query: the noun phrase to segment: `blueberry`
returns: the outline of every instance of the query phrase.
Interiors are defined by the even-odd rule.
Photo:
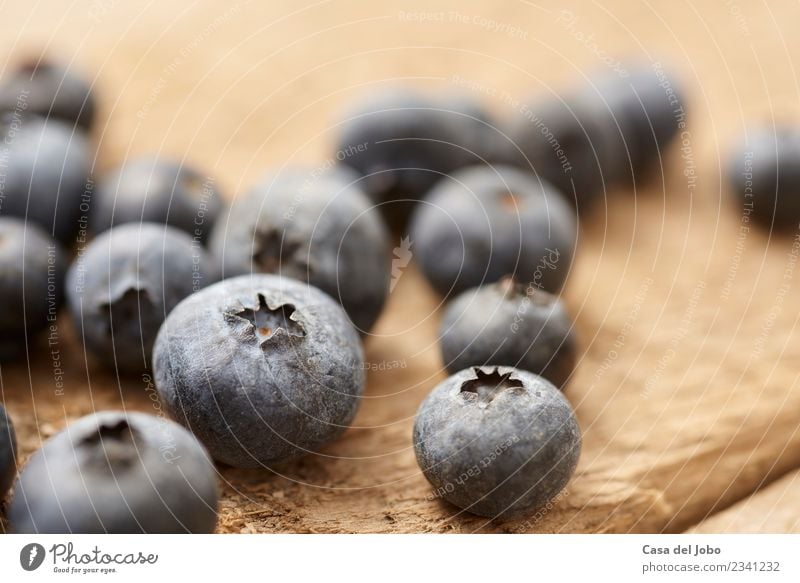
[[[95,115],[95,101],[90,84],[73,71],[48,61],[30,61],[24,63],[0,84],[0,111],[33,113],[45,117],[62,120],[72,126],[76,125],[84,130],[89,130]]]
[[[90,194],[86,188],[91,161],[89,146],[84,134],[63,122],[54,119],[46,120],[37,116],[20,116],[10,114],[3,117],[0,126],[0,156],[3,160],[5,179],[0,188],[2,195],[1,215],[24,218],[41,226],[64,244],[72,244],[81,226],[85,222]]]
[[[0,404],[0,503],[9,489],[13,481],[16,470],[16,441],[15,432],[11,420],[2,404]]]
[[[115,227],[93,240],[71,266],[67,276],[67,295],[71,312],[77,329],[81,334],[86,348],[107,366],[115,366],[120,372],[141,372],[149,367],[151,353],[159,328],[167,315],[182,299],[215,279],[208,267],[209,260],[204,249],[185,233],[171,227],[150,223],[137,223]]]
[[[24,466],[16,483],[8,514],[13,531],[26,534],[108,533],[113,534],[156,533],[212,533],[216,524],[217,490],[215,470],[206,451],[189,432],[171,421],[137,412],[106,411],[81,418],[45,443]]]
[[[477,365],[500,365],[513,366],[542,376],[558,387],[564,387],[575,367],[576,349],[572,322],[560,300],[547,292],[515,282],[512,278],[505,278],[499,282],[466,291],[453,300],[445,310],[440,329],[440,346],[446,369],[452,373]]]
[[[581,100],[569,95],[563,98],[541,99],[522,107],[507,129],[508,140],[501,142],[505,161],[533,173],[556,186],[581,213],[588,212],[615,179],[617,175],[616,167],[623,152],[613,149],[613,129],[607,117],[598,115]]]
[[[16,218],[0,217],[0,308],[0,359],[17,356],[24,351],[27,342],[53,322],[63,299],[63,287],[66,262],[60,246],[40,228]]]
[[[223,280],[189,297],[176,307],[161,327],[154,351],[154,374],[160,397],[175,418],[198,436],[216,460],[238,467],[268,466],[315,451],[335,438],[352,422],[364,388],[363,357],[359,337],[339,305],[324,293],[307,284],[273,275],[258,274]]]
[[[459,111],[462,105],[451,106],[407,90],[397,90],[390,93],[381,93],[357,104],[344,118],[338,142],[337,157],[364,177],[364,188],[372,200],[380,206],[392,226],[399,228],[404,225],[413,207],[413,202],[423,196],[443,176],[458,168],[479,162],[478,156],[469,150],[475,143],[471,130],[475,130],[483,124],[476,124],[469,111]]]
[[[627,76],[607,73],[594,79],[593,83],[581,95],[580,100],[599,117],[610,121],[616,130],[613,134],[615,143],[608,149],[618,154],[616,159],[622,163],[615,172],[623,180],[632,181],[636,175],[659,163],[665,149],[677,134],[686,116],[684,91],[675,78],[659,64],[650,66],[636,65],[626,70]]]
[[[207,238],[214,224],[224,208],[221,196],[211,179],[203,175],[197,170],[179,162],[151,157],[143,157],[127,161],[103,178],[98,185],[92,210],[91,228],[97,234],[119,224],[138,222],[152,222],[172,225],[203,241]]]
[[[778,128],[765,127],[749,129],[745,142],[738,146],[730,161],[728,175],[732,193],[741,211],[763,226],[784,230],[796,229],[800,223],[800,194],[797,189],[800,184],[800,127],[783,126]]]
[[[221,261],[221,272],[227,277],[255,272],[275,273],[308,282],[339,301],[359,331],[365,333],[372,327],[383,307],[389,288],[391,261],[387,232],[379,213],[374,210],[356,184],[358,176],[344,168],[338,168],[316,175],[308,168],[292,167],[271,173],[248,193],[234,202],[225,220],[221,220],[212,237],[210,248]]]
[[[470,158],[465,165],[477,164],[481,162],[492,163],[500,161],[499,143],[501,139],[505,140],[501,130],[492,116],[483,105],[469,96],[460,94],[448,99],[446,108],[453,124],[457,126],[460,137],[459,143],[470,154]]]
[[[457,294],[482,284],[496,281],[506,275],[514,275],[520,280],[554,293],[561,289],[570,267],[577,235],[575,213],[556,189],[531,174],[506,166],[478,166],[460,170],[438,184],[415,212],[411,226],[411,241],[421,268],[428,280],[441,295]]]
[[[561,392],[546,380],[531,373],[508,367],[473,367],[453,375],[437,386],[421,405],[414,426],[414,444],[417,461],[425,476],[435,489],[435,494],[464,510],[490,518],[511,516],[540,507],[558,495],[568,483],[576,467],[581,449],[581,435],[573,410]]]

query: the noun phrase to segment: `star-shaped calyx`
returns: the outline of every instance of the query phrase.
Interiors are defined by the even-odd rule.
[[[285,234],[277,229],[269,229],[265,231],[256,231],[253,242],[252,260],[255,267],[262,272],[271,273],[287,272],[292,274],[296,272],[304,276],[309,267],[308,263],[305,259],[303,249],[303,243]]]
[[[240,310],[227,314],[239,323],[243,322],[252,329],[262,349],[269,340],[281,335],[291,338],[300,338],[305,336],[305,331],[302,325],[292,318],[296,308],[291,304],[282,304],[273,309],[268,306],[264,295],[258,294],[256,307],[244,307]]]
[[[113,333],[112,327],[125,326],[132,322],[140,322],[140,319],[146,319],[153,310],[153,303],[147,290],[131,285],[103,302],[99,306],[101,313],[105,315],[107,332],[110,337]]]
[[[487,406],[501,393],[507,390],[522,389],[524,386],[521,380],[513,378],[511,372],[501,374],[496,366],[492,372],[486,372],[482,369],[477,367],[472,370],[475,374],[476,378],[467,380],[462,384],[460,390],[461,394],[470,399],[474,399],[478,401],[481,406]]]

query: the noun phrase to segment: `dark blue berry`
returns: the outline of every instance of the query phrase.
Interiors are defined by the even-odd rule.
[[[411,226],[411,241],[415,256],[429,282],[443,296],[460,293],[468,289],[496,281],[506,275],[514,275],[518,280],[551,292],[560,291],[570,268],[577,236],[575,212],[566,202],[559,191],[529,173],[507,166],[478,166],[460,170],[438,184],[415,212]]]
[[[510,367],[473,367],[455,374],[438,385],[420,406],[415,423],[413,439],[418,464],[433,487],[436,495],[469,512],[491,518],[520,514],[544,505],[563,490],[574,472],[581,451],[581,436],[575,415],[569,403],[558,389],[541,377]]]
[[[0,504],[13,482],[16,471],[16,441],[15,432],[11,420],[2,404],[0,404]]]
[[[223,280],[185,299],[174,309],[161,327],[154,351],[154,369],[157,388],[167,408],[177,420],[195,433],[216,460],[239,467],[269,466],[317,450],[341,434],[354,417],[364,387],[363,356],[359,337],[341,307],[324,293],[307,284],[274,275],[258,274]]]
[[[763,226],[783,230],[797,229],[800,224],[800,194],[797,189],[800,184],[800,128],[788,126],[754,128],[749,130],[743,143],[738,146],[729,163],[728,174],[731,190],[738,207],[739,212]]]
[[[76,125],[84,130],[89,130],[95,115],[95,100],[89,83],[71,70],[48,61],[30,61],[24,63],[0,83],[0,111],[12,112],[16,111],[34,114],[63,121],[72,126]]]
[[[62,303],[66,263],[61,246],[40,228],[16,218],[0,217],[0,359],[20,355],[31,340],[50,324],[54,324],[57,312]]]
[[[205,241],[224,207],[223,201],[213,180],[193,168],[179,162],[153,157],[144,157],[126,161],[102,179],[98,184],[91,216],[91,228],[97,234],[119,224],[139,222],[151,222],[171,225],[184,231],[201,241]]]
[[[614,153],[618,164],[609,170],[623,181],[639,181],[638,176],[661,165],[665,150],[686,122],[686,105],[683,90],[677,79],[659,64],[649,65],[636,65],[626,70],[626,75],[607,73],[594,79],[592,85],[582,92],[579,99],[599,119],[604,119],[613,126],[614,142],[608,149]]]
[[[107,411],[83,417],[49,440],[30,459],[19,475],[7,516],[14,532],[28,534],[65,533],[212,533],[216,524],[217,490],[215,469],[206,451],[188,431],[171,421],[142,413]]]
[[[0,124],[0,156],[4,163],[5,178],[2,187],[2,204],[0,208],[0,215],[23,218],[39,225],[61,242],[71,246],[76,235],[88,219],[91,192],[87,185],[91,161],[89,145],[83,133],[61,121],[54,119],[46,120],[36,115],[20,116],[13,113],[4,115]]]
[[[132,223],[112,228],[92,241],[71,266],[67,278],[67,294],[73,319],[87,349],[103,364],[123,372],[141,372],[149,367],[151,353],[159,328],[169,312],[185,297],[216,279],[209,269],[209,260],[203,247],[186,234],[172,227],[150,223]]]
[[[584,102],[572,96],[541,99],[523,107],[511,121],[507,131],[508,139],[501,142],[505,161],[535,174],[556,186],[581,213],[589,211],[617,177],[616,166],[622,153],[613,149],[613,128],[606,117],[599,115]]]
[[[512,278],[506,278],[497,283],[470,290],[458,296],[446,307],[440,329],[440,346],[445,366],[449,372],[454,373],[472,366],[495,365],[513,366],[542,376],[558,387],[564,386],[574,370],[576,359],[576,347],[572,322],[562,303],[557,297],[538,289],[515,282]]]
[[[424,196],[439,179],[458,168],[480,162],[479,155],[484,152],[474,152],[487,140],[480,140],[480,135],[487,126],[476,119],[472,108],[464,108],[464,104],[441,102],[407,90],[397,90],[372,96],[353,107],[342,121],[337,154],[343,163],[354,169],[363,177],[363,187],[374,203],[378,204],[392,227],[402,227],[413,207],[413,202]]]
[[[322,290],[341,303],[353,323],[361,333],[367,333],[381,312],[389,288],[391,261],[387,232],[380,215],[370,204],[357,185],[358,177],[349,170],[338,168],[315,174],[310,168],[293,167],[270,173],[256,187],[233,203],[228,214],[215,230],[209,247],[221,261],[221,273],[226,277],[256,272],[273,273],[305,281]]]

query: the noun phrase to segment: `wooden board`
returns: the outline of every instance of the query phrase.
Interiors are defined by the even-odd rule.
[[[800,533],[800,472],[794,471],[738,503],[714,515],[694,526],[689,532],[696,533]]]
[[[370,372],[366,398],[352,430],[323,453],[269,473],[223,469],[220,532],[596,532],[679,531],[740,500],[800,464],[797,322],[800,306],[793,233],[779,237],[755,230],[742,231],[742,220],[727,199],[720,180],[733,140],[752,122],[800,118],[794,56],[800,54],[800,37],[793,33],[800,7],[788,1],[766,4],[702,3],[579,2],[555,9],[532,2],[442,2],[422,13],[397,2],[122,2],[99,0],[70,4],[46,0],[36,3],[5,3],[0,11],[7,30],[0,40],[5,70],[26,50],[46,49],[96,77],[104,118],[96,134],[99,172],[129,155],[154,152],[184,157],[205,169],[232,198],[271,166],[299,162],[325,167],[330,161],[336,114],[355,94],[399,81],[439,92],[471,91],[500,116],[510,116],[519,97],[562,91],[614,58],[663,61],[679,74],[691,99],[690,132],[665,156],[666,179],[637,192],[611,191],[603,208],[586,220],[565,298],[579,328],[582,356],[568,395],[576,407],[586,442],[578,472],[564,495],[537,514],[520,520],[490,523],[433,500],[411,452],[410,430],[418,403],[443,376],[435,342],[439,303],[412,265],[402,277],[373,336],[365,343],[368,362],[388,367]],[[94,410],[121,407],[157,412],[148,379],[117,379],[84,358],[67,318],[60,318],[56,346],[65,381],[63,393],[55,386],[52,354],[44,347],[31,354],[30,362],[2,365],[2,394],[17,425],[25,456],[70,420]]]

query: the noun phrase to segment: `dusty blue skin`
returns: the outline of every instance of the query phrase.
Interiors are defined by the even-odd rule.
[[[4,197],[0,215],[24,218],[37,224],[61,242],[70,245],[74,242],[84,216],[88,214],[88,206],[81,207],[90,199],[87,193],[87,180],[90,168],[91,156],[88,141],[83,133],[67,123],[56,119],[45,119],[35,115],[18,116],[12,113],[3,114],[0,124],[0,139],[5,147],[7,156],[4,166],[6,175],[3,190]]]
[[[210,261],[203,247],[182,231],[163,225],[148,223],[130,223],[113,228],[94,239],[70,267],[67,278],[67,294],[72,317],[88,351],[103,365],[128,373],[140,372],[149,368],[152,349],[159,328],[169,312],[185,297],[215,280],[215,271],[209,269]]]
[[[25,101],[25,112],[63,121],[88,131],[95,116],[95,101],[90,85],[73,71],[48,61],[30,61],[23,64],[4,79],[0,86],[0,111],[13,111],[19,108],[20,99]]]
[[[519,280],[553,293],[561,289],[570,267],[577,235],[575,212],[556,189],[533,175],[509,166],[478,166],[463,169],[437,184],[415,212],[411,226],[411,243],[416,259],[429,282],[443,296],[449,297],[482,284],[494,282],[507,275],[514,275]]]
[[[238,467],[268,467],[317,450],[340,435],[353,419],[364,388],[363,356],[359,337],[340,306],[320,290],[292,279],[257,273],[224,280],[188,297],[173,310],[159,332],[154,352],[155,381],[159,394],[172,416],[195,433],[216,460]]]
[[[176,161],[147,156],[128,160],[107,175],[98,183],[92,207],[91,226],[93,232],[100,233],[115,225],[145,221],[171,225],[202,241],[207,240],[213,226],[224,210],[224,204],[213,180],[191,167]]]
[[[13,532],[26,534],[65,533],[212,533],[215,527],[218,494],[215,469],[208,454],[192,435],[174,422],[138,412],[105,411],[79,419],[48,441],[30,459],[20,473],[8,511],[8,518]]]
[[[414,426],[413,439],[418,464],[433,487],[435,495],[468,512],[491,518],[523,514],[547,503],[564,489],[574,472],[581,451],[581,435],[573,410],[561,392],[546,380],[531,373],[509,367],[482,367],[466,369],[450,377],[437,386],[420,406]]]
[[[569,96],[541,98],[527,105],[511,119],[507,129],[508,139],[501,142],[504,152],[504,160],[538,176],[556,186],[581,214],[591,210],[618,175],[617,166],[622,153],[612,149],[614,128],[605,116],[599,115],[581,99]]]
[[[464,292],[446,307],[440,328],[440,346],[445,366],[451,374],[472,366],[495,365],[513,366],[542,376],[559,388],[564,388],[575,367],[576,347],[572,321],[558,297],[506,278],[499,282]]]
[[[291,167],[269,173],[256,187],[233,203],[227,216],[220,220],[213,234],[210,249],[221,261],[221,273],[226,277],[258,272],[273,273],[309,282],[340,302],[359,332],[367,333],[380,314],[388,293],[391,267],[391,253],[386,229],[379,213],[373,208],[358,186],[358,176],[344,168],[328,169],[315,176],[311,168]]]
[[[681,119],[686,122],[687,107],[683,89],[678,80],[669,70],[647,64],[634,64],[626,69],[628,76],[623,77],[616,73],[607,72],[593,79],[591,84],[577,98],[595,119],[603,120],[612,127],[613,142],[607,148],[617,154],[610,162],[609,172],[618,176],[616,180],[629,183],[638,182],[654,167],[658,169],[663,163],[665,149],[678,134]]]
[[[10,487],[13,481],[16,470],[16,441],[15,432],[11,420],[2,404],[0,404],[0,501],[2,501]]]
[[[469,104],[441,102],[410,90],[395,89],[367,97],[354,105],[343,117],[337,150],[343,154],[341,162],[350,167],[364,177],[361,184],[374,203],[379,205],[392,228],[399,229],[405,224],[416,200],[422,198],[441,177],[461,167],[480,162],[481,146],[488,142],[479,137],[485,126],[474,121],[476,109]]]
[[[0,217],[0,307],[0,360],[23,354],[27,341],[31,342],[50,323],[54,323],[57,312],[62,303],[66,262],[60,245],[36,225],[28,224],[18,218]]]
[[[754,221],[767,228],[774,228],[787,231],[796,229],[800,219],[800,197],[797,190],[800,185],[800,128],[789,126],[774,127],[758,127],[749,129],[746,136],[736,148],[729,162],[728,177],[732,194],[739,212],[747,211]]]

